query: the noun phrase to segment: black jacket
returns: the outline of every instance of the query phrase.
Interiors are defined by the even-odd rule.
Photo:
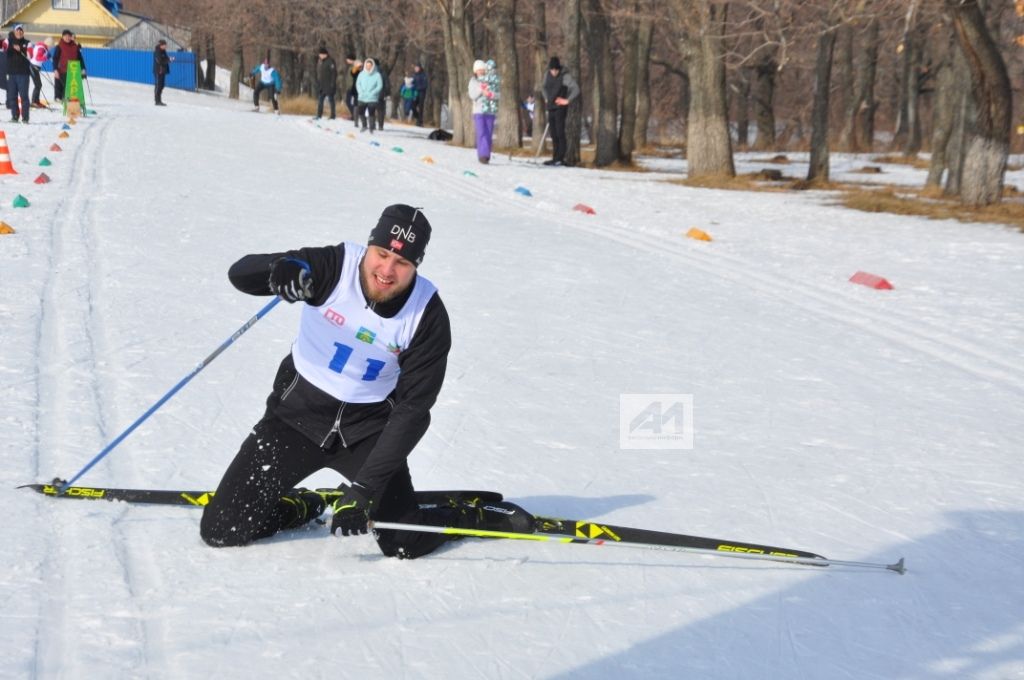
[[[153,75],[157,76],[162,73],[165,75],[170,73],[170,57],[165,50],[161,50],[159,46],[154,48],[153,61]]]
[[[401,372],[396,388],[383,402],[358,404],[342,402],[311,384],[297,372],[290,353],[281,363],[267,402],[268,410],[322,448],[328,449],[338,444],[350,446],[370,436],[380,434],[372,452],[354,480],[377,493],[382,492],[391,476],[402,464],[429,426],[429,414],[443,383],[451,340],[449,318],[439,295],[435,293],[428,302],[409,347],[401,352],[398,361]],[[340,277],[345,253],[343,244],[318,248],[305,248],[284,253],[247,255],[230,267],[229,278],[237,289],[253,295],[270,295],[269,273],[272,262],[282,257],[295,257],[310,264],[313,284],[313,298],[307,303],[319,307],[333,291]],[[411,293],[411,288],[403,296],[373,308],[374,313],[389,319],[399,312]]]
[[[316,75],[317,84],[320,95],[332,96],[336,94],[337,88],[337,67],[334,58],[328,55],[323,61],[317,58]]]
[[[559,107],[555,102],[555,98],[564,98],[571,101],[580,95],[580,89],[574,78],[563,67],[559,72],[557,76],[551,76],[550,71],[546,72],[545,79],[542,88],[546,104],[547,111],[555,110]]]
[[[418,72],[413,74],[413,87],[419,97],[426,92],[428,86],[428,78],[426,72],[422,69]]]
[[[27,52],[29,41],[24,38],[16,39],[12,30],[7,37],[8,45],[6,50],[7,62],[7,73],[9,76],[14,75],[30,75],[30,63],[27,56]],[[20,49],[15,49],[16,44]]]

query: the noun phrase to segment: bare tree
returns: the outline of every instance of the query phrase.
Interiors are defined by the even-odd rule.
[[[580,0],[566,0],[564,4],[564,15],[565,57],[561,60],[564,65],[567,61],[571,70],[579,82],[582,93],[583,89],[582,63],[581,58],[581,13]],[[565,163],[571,166],[580,164],[580,143],[582,127],[582,95],[570,102],[566,116],[566,148]]]
[[[971,76],[971,89],[977,112],[977,119],[971,131],[963,164],[960,192],[961,202],[977,206],[991,204],[1000,201],[1009,148],[1012,110],[1010,82],[1005,64],[989,32],[977,0],[945,0],[960,47],[966,59]]]
[[[494,55],[497,67],[497,71],[501,78],[501,89],[496,124],[495,147],[505,149],[521,147],[522,140],[519,113],[519,79],[518,58],[515,41],[515,22],[516,0],[491,0],[488,9],[491,30],[494,40]]]
[[[636,136],[637,94],[639,63],[638,57],[640,24],[638,16],[626,16],[622,30],[625,34],[622,63],[622,80],[620,110],[621,120],[618,139],[619,151],[619,160],[627,164],[631,163]],[[636,12],[640,9],[638,1],[634,7]]]
[[[828,8],[824,23],[817,41],[817,50],[815,63],[813,105],[811,117],[812,127],[810,158],[807,180],[813,182],[829,182],[829,114],[830,80],[834,49],[839,25],[836,18],[835,4]]]
[[[688,172],[690,177],[735,175],[726,107],[724,45],[723,38],[728,16],[728,3],[714,0],[671,0],[670,7],[677,25],[683,30],[680,46],[690,79],[690,101],[688,113],[687,148]]]
[[[534,115],[532,136],[534,144],[535,156],[541,154],[545,133],[547,129],[547,112],[542,88],[547,71],[548,53],[548,45],[545,8],[548,3],[544,0],[534,0],[532,5],[533,27],[533,62],[531,91],[534,97]]]
[[[635,143],[635,148],[642,148],[648,145],[648,134],[651,111],[651,90],[650,69],[651,53],[654,31],[654,18],[649,14],[645,14],[640,20],[638,30],[637,65],[637,93]]]
[[[947,21],[947,44],[942,58],[935,67],[936,97],[933,112],[933,129],[930,142],[931,156],[928,175],[925,183],[926,187],[939,187],[948,164],[947,150],[953,135],[961,99],[966,90],[958,86],[958,72],[963,78],[959,83],[966,82],[970,75],[966,73],[966,66],[959,48],[956,43],[956,37]]]
[[[859,149],[870,151],[874,145],[875,129],[875,116],[878,106],[875,94],[875,87],[878,61],[879,21],[877,17],[868,19],[861,45],[862,56],[859,63],[855,80],[856,104],[856,128],[850,142]]]
[[[608,18],[601,5],[600,0],[587,0],[588,10],[585,14],[585,22],[588,28],[588,39],[590,62],[594,72],[594,85],[595,89],[594,106],[595,110],[594,123],[596,141],[595,166],[602,167],[609,165],[619,158],[619,143],[617,131],[617,100],[610,42],[611,27]]]
[[[443,22],[445,49],[446,75],[448,80],[448,106],[452,118],[453,136],[452,143],[461,146],[472,146],[474,142],[473,123],[470,103],[464,90],[472,72],[472,34],[466,0],[436,0]]]

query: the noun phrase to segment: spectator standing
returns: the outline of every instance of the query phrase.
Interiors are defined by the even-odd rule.
[[[335,60],[330,55],[326,47],[320,47],[318,53],[318,61],[316,69],[316,74],[318,90],[317,110],[316,119],[322,118],[325,98],[330,104],[330,119],[334,120],[336,115],[337,67]]]
[[[418,63],[413,66],[413,87],[415,91],[415,95],[413,107],[413,112],[418,126],[422,127],[424,119],[424,109],[428,84],[428,77],[421,64]]]
[[[473,116],[476,135],[476,144],[479,163],[486,164],[490,162],[492,138],[499,97],[499,79],[493,65],[493,61],[486,63],[481,60],[475,60],[473,68],[474,74],[470,79],[468,85],[468,94],[473,104]]]
[[[5,51],[7,57],[8,75],[8,86],[7,95],[11,110],[12,122],[18,122],[20,113],[21,122],[29,123],[30,98],[29,93],[30,63],[28,57],[29,41],[24,38],[24,29],[21,24],[17,24],[7,37],[7,47]]]
[[[269,90],[274,112],[280,114],[278,99],[278,95],[282,88],[282,82],[278,71],[270,65],[269,56],[263,60],[262,64],[255,67],[251,73],[256,77],[253,99],[254,103],[254,111],[259,112],[260,108],[259,99],[260,95],[263,90]]]
[[[526,135],[532,137],[533,133],[533,126],[535,115],[535,98],[531,93],[523,103],[522,107],[525,113],[525,125]]]
[[[411,120],[413,115],[416,92],[413,86],[413,76],[406,76],[403,81],[403,84],[400,90],[400,94],[403,108],[401,117],[403,122]]]
[[[357,96],[357,126],[361,121],[361,131],[366,131],[368,121],[370,133],[374,133],[377,116],[377,108],[383,86],[383,82],[380,74],[373,59],[369,58],[364,61],[356,82]]]
[[[153,72],[155,81],[154,94],[156,106],[167,106],[162,101],[162,93],[164,89],[166,77],[170,71],[170,62],[174,60],[166,51],[167,41],[161,38],[154,49],[153,62]]]
[[[55,100],[63,100],[66,76],[69,62],[76,60],[80,62],[83,78],[86,77],[86,67],[81,46],[75,41],[73,33],[69,30],[65,29],[60,40],[54,49],[51,59],[53,66],[54,76]]]
[[[383,131],[384,121],[386,116],[387,104],[387,100],[391,93],[389,77],[386,71],[380,65],[380,60],[375,60],[375,67],[381,78],[382,84],[382,88],[378,98],[377,115],[378,129]]]
[[[356,84],[363,67],[362,61],[357,59],[354,53],[349,53],[346,57],[346,63],[348,67],[351,80],[349,88],[346,93],[346,97],[345,102],[355,126],[358,127],[359,123],[357,117],[358,94]]]
[[[553,144],[553,156],[551,160],[545,161],[545,165],[554,166],[563,166],[567,150],[566,123],[568,105],[579,96],[580,90],[578,85],[571,75],[561,66],[559,58],[555,56],[550,59],[548,72],[545,77],[543,89],[549,121],[549,126]]]
[[[40,96],[42,88],[42,80],[40,72],[42,66],[48,58],[51,40],[47,37],[44,41],[31,44],[28,51],[28,57],[30,64],[30,73],[33,84],[31,99],[32,106],[38,108],[47,108],[40,102]]]

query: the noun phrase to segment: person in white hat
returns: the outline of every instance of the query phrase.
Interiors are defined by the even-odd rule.
[[[474,74],[470,79],[468,85],[468,95],[473,103],[473,116],[476,134],[476,143],[479,162],[486,164],[490,161],[492,137],[495,119],[498,107],[499,91],[498,86],[499,80],[494,68],[492,61],[486,63],[481,60],[476,60],[473,65]]]

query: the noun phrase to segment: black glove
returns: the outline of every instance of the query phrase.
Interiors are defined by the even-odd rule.
[[[367,488],[355,482],[352,486],[343,485],[338,488],[344,493],[332,503],[334,514],[331,525],[331,531],[336,537],[340,531],[342,536],[361,534],[366,534],[368,530],[369,514],[372,504],[372,495]]]
[[[271,291],[289,303],[308,300],[312,297],[312,279],[307,268],[294,259],[286,258],[280,258],[272,263],[269,280],[269,287]]]

